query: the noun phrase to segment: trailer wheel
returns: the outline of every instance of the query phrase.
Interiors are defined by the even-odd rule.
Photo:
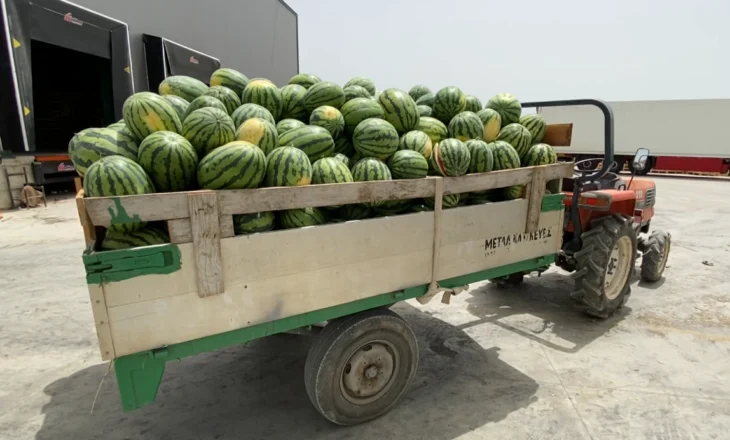
[[[585,312],[593,316],[604,318],[611,316],[627,302],[631,292],[630,281],[636,258],[637,238],[630,218],[619,215],[613,215],[594,220],[589,230],[581,235],[582,249],[574,254],[576,262],[576,271],[573,275],[575,282],[575,289],[571,295],[576,300],[583,304]]]
[[[641,268],[641,279],[645,281],[656,282],[661,278],[667,262],[671,246],[671,234],[661,231],[654,231],[646,241],[644,247]]]
[[[384,309],[373,309],[331,321],[319,335],[309,352],[305,366],[305,386],[311,402],[318,411],[328,420],[338,425],[354,425],[379,417],[392,409],[407,390],[416,372],[418,361],[418,349],[416,337],[409,325],[394,312]]]

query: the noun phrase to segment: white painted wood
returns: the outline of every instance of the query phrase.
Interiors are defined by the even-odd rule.
[[[104,294],[104,289],[102,285],[89,284],[88,286],[91,306],[95,324],[100,353],[103,360],[110,360],[116,357],[108,314]]]
[[[525,232],[533,232],[537,231],[545,189],[546,182],[545,177],[545,170],[541,167],[537,167],[532,174],[532,178],[526,191],[526,196],[528,200],[528,209],[525,228]]]

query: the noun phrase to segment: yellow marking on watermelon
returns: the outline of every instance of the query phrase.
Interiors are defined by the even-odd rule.
[[[258,79],[250,82],[249,85],[251,88],[260,87],[269,87],[273,85],[274,84],[270,81],[265,79]]]
[[[429,138],[424,146],[422,153],[425,158],[428,159],[430,158],[433,150],[433,144],[430,138]]]
[[[495,140],[499,134],[501,127],[501,122],[497,118],[493,118],[488,121],[484,126],[484,131],[483,140],[488,143]]]
[[[308,176],[303,176],[297,181],[295,186],[302,186],[309,185],[311,182],[311,178]]]
[[[265,134],[264,125],[261,121],[256,118],[252,118],[245,121],[241,126],[238,133],[237,140],[246,141],[258,145],[260,141]]]
[[[330,106],[326,106],[324,110],[324,115],[327,120],[331,120],[336,119],[337,113],[337,109],[334,109],[336,108]]]
[[[158,90],[161,95],[169,95],[174,94],[174,92],[171,86],[167,83],[161,83]]]
[[[218,86],[222,85],[222,81],[221,77],[217,76],[213,76],[210,80],[210,86]]]
[[[165,130],[168,128],[158,114],[154,113],[149,113],[142,117],[144,123],[148,128],[153,129],[158,131]]]

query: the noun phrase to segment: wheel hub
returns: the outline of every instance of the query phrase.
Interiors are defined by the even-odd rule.
[[[355,404],[362,405],[376,400],[388,391],[392,384],[392,378],[396,375],[399,365],[396,351],[392,345],[386,341],[374,341],[360,347],[351,355],[344,367],[341,378],[341,389],[346,399]]]
[[[605,295],[610,301],[619,296],[630,273],[631,255],[633,251],[631,238],[623,235],[616,243],[610,254],[606,269],[604,281],[604,289]]]

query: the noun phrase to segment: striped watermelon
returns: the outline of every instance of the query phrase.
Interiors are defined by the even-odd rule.
[[[119,250],[147,246],[169,243],[170,239],[166,231],[154,226],[148,225],[139,230],[130,232],[126,232],[114,230],[108,230],[105,235],[101,245],[101,251],[114,250]]]
[[[358,85],[351,85],[344,88],[343,90],[345,98],[345,102],[349,101],[356,98],[371,98],[372,95],[363,87]]]
[[[424,105],[418,105],[417,108],[420,117],[426,116],[430,116],[432,115],[432,111],[431,107]]]
[[[136,153],[135,153],[138,149],[138,143],[135,136],[133,135],[124,122],[111,124],[108,128],[112,129],[117,132],[117,136],[116,143],[122,153],[121,155],[131,157],[129,158],[135,159]]]
[[[449,136],[460,140],[464,142],[471,139],[483,139],[483,126],[479,117],[474,113],[470,111],[464,111],[453,117],[449,124],[448,128]]]
[[[335,144],[335,154],[342,154],[348,157],[352,157],[355,153],[354,147],[349,136],[342,135],[334,140]]]
[[[294,76],[289,80],[288,85],[298,85],[303,87],[306,89],[310,88],[314,84],[321,82],[321,80],[318,76],[311,74],[301,73]]]
[[[216,148],[229,143],[235,139],[235,127],[233,121],[225,111],[216,108],[206,107],[194,111],[186,118],[183,125],[182,134],[193,146],[200,157],[204,156]]]
[[[520,165],[520,157],[516,150],[507,142],[499,140],[489,144],[493,154],[494,163],[493,170],[502,170],[518,168]]]
[[[326,81],[322,81],[310,87],[307,91],[304,97],[304,105],[308,112],[310,113],[320,106],[327,105],[340,109],[345,102],[344,91],[340,86],[334,83]]]
[[[178,115],[181,122],[183,121],[190,103],[186,100],[178,96],[174,95],[163,95],[163,97],[173,108]]]
[[[392,179],[391,172],[385,163],[378,159],[373,157],[366,157],[357,162],[352,170],[352,174],[354,181],[358,182],[371,181],[383,181]],[[383,204],[383,201],[371,202],[365,204],[374,208]]]
[[[350,168],[349,167],[350,160],[349,160],[348,156],[345,155],[340,153],[336,153],[338,154],[335,154],[334,158],[338,160],[346,166],[348,167],[348,172]]]
[[[445,124],[448,124],[455,115],[465,110],[466,102],[466,97],[462,90],[453,86],[441,88],[434,97],[433,110],[434,116]]]
[[[488,143],[495,141],[502,127],[502,119],[500,114],[496,110],[489,108],[485,108],[476,113],[482,122],[484,131],[483,140]]]
[[[111,124],[106,127],[107,128],[114,129],[112,130],[118,131],[123,128],[126,128],[126,123],[125,125],[123,118],[122,120]]]
[[[466,98],[466,102],[465,111],[468,111],[476,113],[481,110],[482,110],[483,107],[481,102],[477,97],[470,95],[466,95],[465,100]]]
[[[429,159],[432,153],[433,145],[430,137],[425,132],[414,130],[402,135],[399,141],[399,150],[411,150],[416,151],[421,154],[424,158]]]
[[[237,215],[233,215],[233,223],[235,235],[244,235],[269,231],[274,229],[275,225],[275,213],[270,211],[268,212],[261,212]]]
[[[222,86],[211,86],[207,92],[203,95],[215,97],[220,100],[224,105],[226,110],[229,115],[233,113],[237,108],[241,106],[241,100],[239,96],[232,90],[226,87]]]
[[[312,165],[312,184],[329,184],[353,182],[353,178],[351,172],[346,163],[335,157],[321,158]],[[325,208],[329,209],[335,209],[340,207],[342,205],[333,205]]]
[[[284,146],[275,149],[268,155],[265,182],[266,186],[301,186],[310,184],[312,175],[312,167],[310,161],[307,156],[303,151],[293,147]]]
[[[530,147],[522,162],[524,166],[532,166],[545,165],[557,163],[557,156],[554,150],[549,144],[539,143]]]
[[[301,85],[291,84],[281,88],[282,102],[282,107],[281,118],[295,119],[305,121],[309,113],[304,104],[304,99],[307,89]]]
[[[408,93],[411,98],[415,101],[419,100],[422,96],[429,94],[432,94],[431,90],[426,86],[421,84],[413,86]]]
[[[526,155],[532,143],[531,135],[528,129],[517,123],[512,123],[503,127],[496,140],[501,140],[507,142],[513,146],[521,158]]]
[[[121,134],[117,130],[110,128],[91,128],[80,131],[72,138],[69,143],[68,153],[73,163],[78,174],[83,178],[89,166],[103,157],[120,155],[136,161],[137,153],[137,145],[133,143],[133,140]]]
[[[261,149],[251,143],[243,141],[233,141],[215,149],[200,160],[197,173],[198,182],[201,188],[208,189],[240,189],[257,188],[263,180],[267,166],[266,157]]]
[[[282,119],[277,123],[275,127],[279,135],[287,131],[297,128],[304,127],[306,124],[296,119]]]
[[[156,94],[148,92],[140,92],[132,95],[125,100],[123,107],[124,122],[136,139],[142,140],[151,133],[158,131],[172,131],[177,133],[181,133],[181,123],[176,111],[173,108],[164,98]]]
[[[314,207],[309,207],[309,208],[286,210],[281,212],[279,218],[282,228],[288,229],[320,225],[326,223],[326,218],[322,209]]]
[[[508,187],[502,189],[502,193],[503,197],[507,200],[511,200],[520,199],[525,197],[526,188],[525,185],[517,185]]]
[[[415,102],[406,92],[392,88],[384,90],[379,96],[378,101],[384,112],[383,118],[391,124],[400,134],[415,129],[418,125],[420,118]]]
[[[356,151],[360,153],[363,157],[373,157],[381,160],[385,160],[398,150],[399,138],[397,131],[391,124],[384,120],[380,119],[368,119],[358,124],[353,134],[353,143]]]
[[[268,121],[260,118],[252,118],[247,120],[239,126],[235,135],[235,139],[241,141],[246,141],[257,146],[267,155],[273,150],[279,146],[278,141],[278,134],[275,126]]]
[[[154,185],[141,166],[129,158],[117,155],[104,157],[89,166],[83,180],[84,192],[87,197],[104,197],[147,194],[155,192]],[[130,232],[140,230],[145,226],[147,222],[138,222],[136,223],[124,223],[111,225],[108,229],[123,232]]]
[[[229,68],[222,68],[215,71],[211,76],[209,81],[210,87],[219,86],[224,86],[231,90],[239,97],[241,96],[245,88],[250,81],[248,77],[236,70]]]
[[[440,175],[450,177],[455,177],[463,175],[467,173],[470,163],[470,155],[469,150],[464,143],[457,139],[450,138],[444,140],[435,146],[431,158],[431,162],[434,168]]]
[[[234,111],[231,117],[235,127],[239,127],[244,122],[248,119],[253,118],[261,118],[273,124],[277,124],[270,111],[261,105],[250,103],[242,105]]]
[[[371,208],[363,204],[347,204],[338,209],[333,211],[333,217],[344,220],[345,221],[360,220],[369,218],[372,214]]]
[[[363,159],[363,157],[359,152],[355,151],[350,157],[350,161],[349,164],[351,171],[357,163],[361,160]]]
[[[361,77],[353,78],[346,83],[344,87],[346,88],[352,86],[359,86],[364,88],[369,94],[371,96],[375,95],[376,88],[372,80],[365,78]]]
[[[192,101],[197,97],[203,94],[208,90],[208,86],[203,82],[191,77],[178,75],[173,76],[169,76],[161,82],[158,88],[158,93],[161,95],[176,95],[188,101]]]
[[[492,171],[494,164],[494,160],[492,150],[487,143],[482,140],[473,139],[466,142],[466,146],[469,150],[470,154],[470,163],[468,171],[470,173],[482,173]]]
[[[384,114],[382,107],[375,100],[367,98],[355,98],[345,103],[340,110],[345,122],[346,130],[349,134],[353,133],[358,124],[366,119],[375,118],[382,119]]]
[[[198,156],[194,148],[187,139],[176,133],[165,131],[159,131],[148,136],[139,146],[138,162],[150,177],[158,192],[182,191],[193,189],[196,183],[196,175],[198,163]]]
[[[416,104],[419,105],[424,105],[432,108],[433,106],[435,97],[434,94],[429,92],[421,96],[416,100]]]
[[[530,131],[531,135],[532,143],[540,143],[544,136],[546,130],[547,124],[542,115],[538,114],[531,114],[520,117],[519,124],[522,125]]]
[[[500,93],[489,100],[486,107],[493,109],[499,113],[501,117],[502,125],[505,126],[509,124],[519,122],[522,110],[520,101],[514,96],[508,93]]]
[[[431,117],[421,117],[418,125],[417,130],[421,131],[427,134],[431,140],[433,145],[437,144],[448,137],[448,131],[446,126],[442,122],[435,118]]]
[[[257,78],[250,81],[243,92],[241,102],[244,104],[251,103],[261,105],[269,111],[275,120],[279,119],[282,112],[283,105],[282,92],[275,84],[267,79]]]
[[[394,179],[412,179],[425,178],[428,173],[428,163],[423,155],[416,151],[408,149],[404,149],[395,152],[388,160],[387,164]]]
[[[321,158],[333,156],[335,151],[333,138],[327,130],[318,126],[309,125],[289,131],[279,135],[279,145],[284,146],[292,146],[305,152],[312,164]]]
[[[324,105],[317,108],[311,113],[309,121],[311,125],[319,126],[326,129],[331,134],[333,138],[337,138],[345,129],[345,121],[343,116],[339,110],[333,107]]]
[[[447,194],[442,197],[442,208],[447,209],[454,208],[458,206],[460,201],[460,194]],[[434,198],[424,198],[423,201],[426,206],[433,210],[435,205]]]
[[[207,107],[216,108],[227,113],[227,110],[224,104],[217,98],[212,96],[206,95],[202,95],[199,97],[194,99],[189,105],[181,121],[184,123],[185,119],[194,111],[203,108]]]

